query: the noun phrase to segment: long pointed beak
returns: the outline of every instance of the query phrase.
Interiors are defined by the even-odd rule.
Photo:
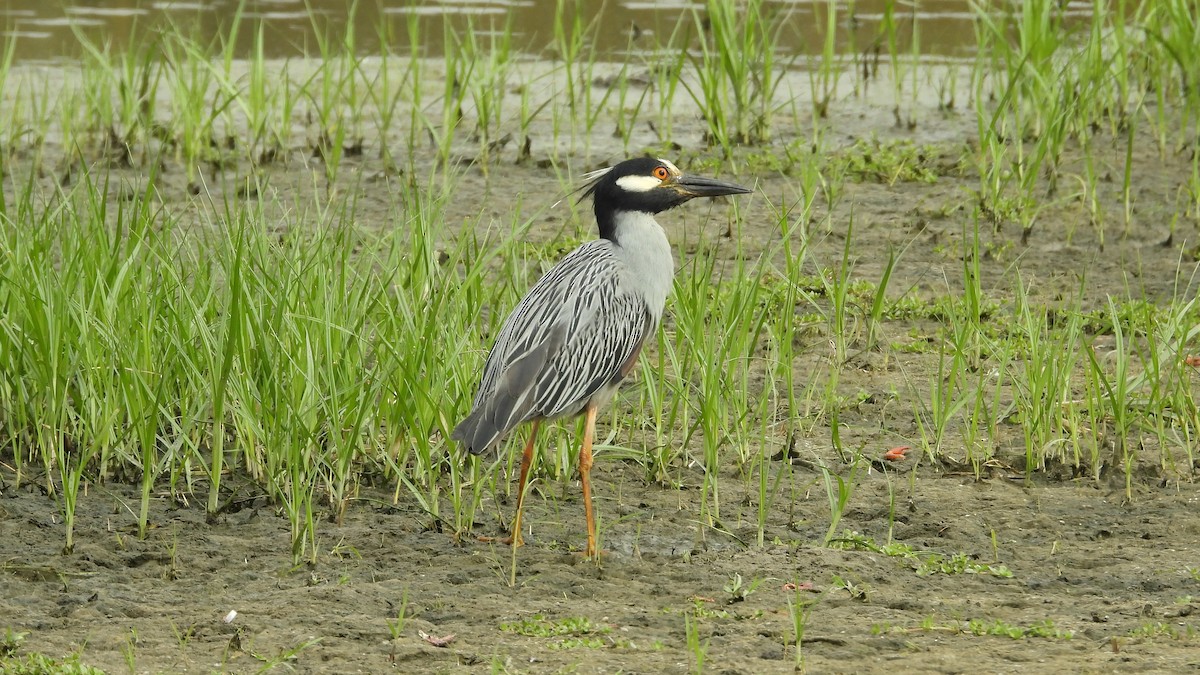
[[[752,190],[736,184],[702,177],[685,175],[678,179],[676,185],[683,192],[692,197],[713,197],[726,195],[751,193]]]

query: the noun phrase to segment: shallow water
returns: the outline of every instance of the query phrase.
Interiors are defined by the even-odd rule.
[[[0,28],[6,39],[17,39],[15,58],[19,61],[40,61],[79,57],[78,31],[119,53],[162,27],[172,25],[203,39],[228,34],[239,3],[234,0],[171,2],[164,0],[132,0],[49,3],[39,0],[10,0],[0,11]],[[421,50],[428,56],[442,53],[446,26],[460,35],[470,28],[478,32],[511,33],[513,48],[528,54],[552,56],[557,16],[552,3],[527,0],[383,0],[361,3],[352,20],[358,52],[376,53],[383,35],[394,51],[409,51],[409,20],[420,22]],[[675,29],[695,30],[694,9],[702,9],[704,3],[583,0],[563,5],[580,8],[583,24],[590,26],[597,57],[612,58],[625,52],[651,49],[668,41]],[[350,20],[343,0],[246,0],[242,17],[253,25],[261,20],[267,39],[267,58],[318,54],[317,30],[340,36]],[[975,46],[973,15],[965,3],[954,0],[925,0],[919,7],[897,6],[899,48],[911,55],[915,39],[917,53],[945,57],[970,56]],[[767,2],[767,10],[790,15],[778,39],[783,52],[794,54],[821,54],[830,3],[802,1]],[[838,51],[846,54],[869,53],[886,47],[879,38],[886,4],[883,0],[837,3]],[[241,30],[236,41],[236,57],[250,56],[253,44],[253,30]]]

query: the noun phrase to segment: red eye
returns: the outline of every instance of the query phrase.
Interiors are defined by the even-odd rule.
[[[657,166],[653,171],[653,176],[661,180],[665,180],[670,176],[669,172],[667,168],[662,166]]]

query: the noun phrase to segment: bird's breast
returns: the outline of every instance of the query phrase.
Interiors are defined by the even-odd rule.
[[[625,267],[626,275],[622,283],[626,292],[632,292],[642,297],[651,313],[656,324],[661,318],[666,299],[672,287],[674,272],[674,261],[671,246],[663,229],[651,216],[644,214],[627,214],[618,220],[616,252]]]

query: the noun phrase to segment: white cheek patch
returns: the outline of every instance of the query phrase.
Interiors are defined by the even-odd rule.
[[[644,193],[659,187],[663,183],[659,179],[652,176],[640,175],[630,175],[621,177],[616,180],[616,184],[622,189],[629,192],[640,193]]]

